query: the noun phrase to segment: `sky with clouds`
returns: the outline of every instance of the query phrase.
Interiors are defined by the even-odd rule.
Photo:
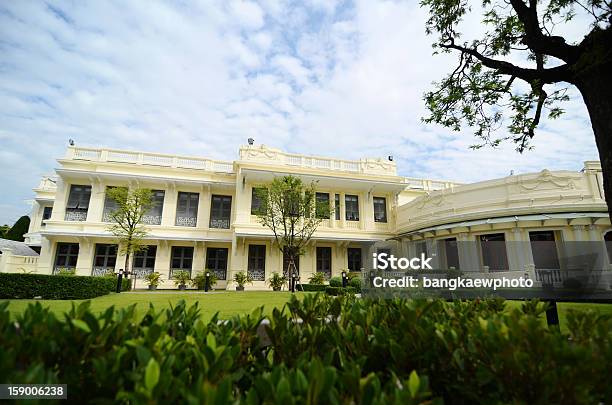
[[[47,2],[24,1],[0,2],[0,223],[10,223],[30,210],[27,201],[33,197],[32,189],[43,174],[52,173],[70,138],[78,145],[99,146],[202,156],[228,160],[237,159],[238,147],[250,137],[261,143],[293,152],[350,158],[394,156],[401,175],[470,182],[543,169],[581,170],[583,161],[598,158],[587,112],[578,93],[572,92],[564,117],[543,124],[534,143],[535,150],[520,156],[512,145],[475,151],[467,148],[476,141],[469,129],[459,133],[420,122],[425,114],[422,94],[454,67],[454,56],[431,56],[431,37],[425,36],[426,11],[415,1],[241,1],[91,1]],[[478,20],[467,29],[479,29]]]

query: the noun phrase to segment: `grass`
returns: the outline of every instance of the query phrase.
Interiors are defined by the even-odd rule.
[[[280,308],[288,301],[292,294],[288,292],[254,291],[238,292],[228,291],[209,293],[182,293],[158,291],[156,292],[144,292],[113,294],[91,299],[91,310],[97,313],[102,312],[112,305],[118,308],[136,304],[138,313],[144,314],[151,303],[158,309],[166,308],[170,305],[174,305],[180,300],[185,300],[190,305],[198,302],[204,320],[210,319],[216,312],[220,312],[220,318],[227,318],[237,314],[249,313],[257,307],[264,306],[264,313],[269,314],[275,308]],[[30,303],[40,302],[44,306],[49,307],[57,316],[70,309],[73,302],[77,304],[86,300],[9,300],[9,310],[13,318],[18,314],[22,313]],[[593,310],[603,314],[612,314],[612,304],[572,303],[557,303],[561,329],[565,330],[568,311],[578,311]],[[507,309],[520,308],[521,302],[517,301],[507,301]],[[312,293],[295,293],[298,297]]]
[[[145,314],[151,302],[158,309],[165,308],[171,305],[175,305],[179,300],[185,300],[189,306],[198,302],[203,319],[210,319],[216,312],[220,312],[220,318],[226,318],[236,314],[249,313],[257,307],[264,306],[264,313],[269,314],[275,308],[280,308],[288,301],[292,294],[288,292],[272,292],[262,291],[198,293],[182,293],[157,291],[153,292],[134,293],[126,292],[118,294],[114,293],[104,296],[91,299],[91,310],[99,314],[112,305],[118,308],[136,304],[138,313]],[[49,307],[57,316],[71,309],[72,303],[77,304],[87,300],[10,300],[8,309],[13,318],[18,314],[22,313],[30,303],[40,302],[43,306]],[[300,296],[306,293],[296,293]]]

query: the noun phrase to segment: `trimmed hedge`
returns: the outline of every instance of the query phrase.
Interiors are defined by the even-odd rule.
[[[76,276],[62,275],[48,275],[32,274],[10,273],[0,273],[0,299],[31,299],[35,297],[40,297],[43,299],[55,299],[59,300],[72,299],[87,299],[105,295],[116,290],[116,277],[110,277]],[[131,284],[131,280],[123,279],[122,286],[122,291],[129,290]]]
[[[309,292],[324,292],[327,286],[323,284],[324,285],[314,284],[301,284],[302,290],[302,291]]]
[[[336,296],[351,294],[355,294],[357,291],[354,287],[348,286],[344,288],[342,287],[327,286],[325,289],[325,292],[327,295]]]
[[[333,287],[342,287],[342,278],[339,276],[334,276],[336,277],[331,277],[329,281],[329,285]]]
[[[259,403],[400,404],[478,403],[495,404],[580,404],[607,403],[612,397],[609,368],[612,363],[612,318],[592,312],[569,312],[567,318],[568,333],[545,326],[542,304],[531,305],[527,315],[519,309],[506,310],[500,303],[483,300],[446,302],[442,300],[376,300],[308,294],[301,300],[294,296],[282,310],[274,309],[268,318],[269,323],[262,329],[263,308],[257,308],[251,314],[233,317],[222,322],[215,316],[207,321],[201,319],[198,306],[187,307],[184,301],[161,312],[151,307],[145,314],[138,314],[135,305],[93,314],[86,302],[72,308],[67,314],[56,315],[39,303],[29,305],[25,311],[11,316],[6,302],[0,304],[0,381],[7,383],[68,384],[71,403],[168,403],[255,404]]]

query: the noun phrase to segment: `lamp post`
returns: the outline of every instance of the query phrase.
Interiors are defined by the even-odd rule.
[[[295,291],[295,284],[297,276],[295,273],[292,273],[291,278],[291,292],[294,293]]]
[[[347,274],[344,270],[342,273],[342,286],[344,289],[347,285]]]
[[[118,272],[117,282],[116,289],[116,293],[120,293],[121,291],[123,274],[124,270],[122,269],[121,268]]]
[[[208,292],[209,288],[209,282],[210,272],[207,271],[205,274],[205,292]]]

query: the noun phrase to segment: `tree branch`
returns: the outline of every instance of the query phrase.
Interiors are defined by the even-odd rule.
[[[579,57],[580,51],[578,46],[570,45],[566,43],[564,38],[559,36],[548,36],[543,34],[539,24],[537,12],[537,0],[529,0],[530,8],[521,0],[509,0],[525,30],[525,34],[524,42],[535,52],[553,56],[562,60],[570,64],[576,61]]]
[[[491,69],[494,69],[503,74],[518,77],[528,82],[535,80],[540,80],[544,83],[554,83],[563,81],[572,83],[572,77],[568,64],[546,69],[532,69],[520,67],[508,62],[494,59],[485,56],[476,50],[455,44],[452,38],[448,44],[440,43],[439,46],[446,49],[452,49],[457,50],[477,58],[482,64]]]

